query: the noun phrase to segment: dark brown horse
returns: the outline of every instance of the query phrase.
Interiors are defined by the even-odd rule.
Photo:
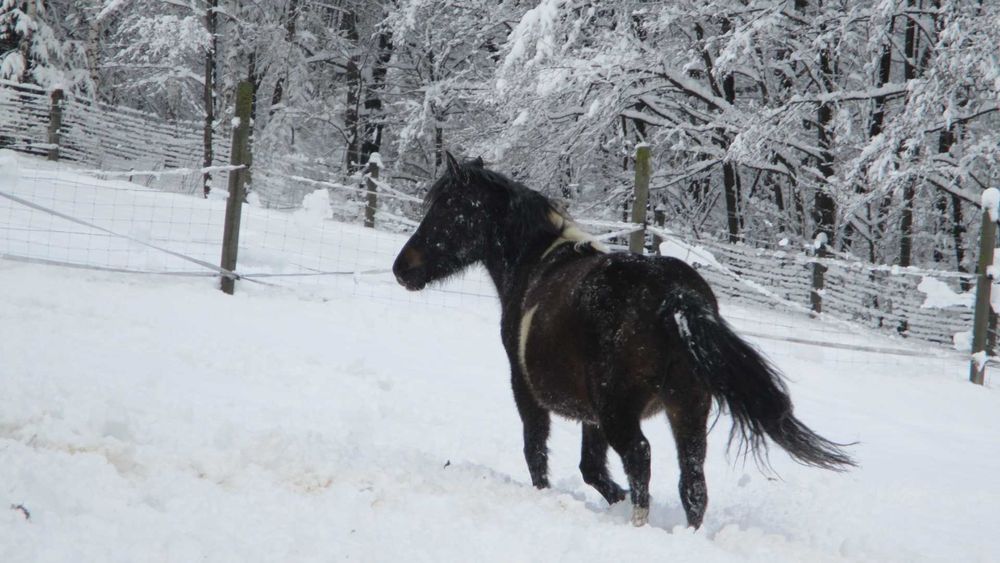
[[[579,229],[544,196],[483,167],[482,160],[461,164],[447,154],[447,171],[428,191],[426,215],[395,261],[393,271],[400,284],[414,291],[476,263],[484,263],[496,286],[502,307],[501,337],[509,359],[514,398],[523,423],[524,452],[533,485],[547,488],[547,442],[551,412],[583,423],[581,474],[610,504],[625,499],[625,491],[610,478],[605,462],[609,444],[621,457],[629,483],[635,526],[646,524],[649,509],[650,447],[639,426],[642,419],[665,410],[675,438],[680,468],[680,496],[690,527],[701,525],[708,500],[703,468],[706,452],[707,423],[713,399],[730,410],[734,423],[730,435],[766,463],[765,435],[802,463],[835,470],[854,464],[836,445],[813,432],[793,416],[791,401],[778,371],[751,346],[738,337],[719,315],[716,299],[710,287],[696,271],[678,259],[610,252]]]

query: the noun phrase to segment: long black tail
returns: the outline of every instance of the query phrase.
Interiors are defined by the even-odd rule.
[[[730,444],[735,438],[759,461],[767,465],[767,445],[764,439],[765,435],[803,464],[840,471],[857,464],[837,444],[818,435],[793,416],[793,408],[780,372],[753,347],[738,336],[701,294],[691,290],[681,290],[666,300],[661,311],[667,323],[675,326],[690,355],[694,372],[720,404],[726,404],[734,422],[730,435]]]

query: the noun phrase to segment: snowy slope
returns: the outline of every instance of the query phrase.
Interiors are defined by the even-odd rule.
[[[779,480],[726,456],[727,416],[712,431],[707,470],[710,501],[704,527],[696,533],[686,529],[676,489],[675,457],[666,421],[653,418],[643,426],[654,450],[651,525],[637,530],[628,523],[629,506],[608,507],[578,476],[579,426],[557,420],[550,443],[552,491],[532,489],[521,455],[520,426],[509,391],[496,307],[485,301],[447,308],[415,300],[400,288],[387,299],[362,298],[350,290],[311,291],[245,284],[231,298],[214,289],[213,280],[113,274],[0,261],[0,561],[598,561],[650,559],[678,561],[991,561],[1000,558],[998,529],[1000,399],[995,390],[966,384],[961,361],[945,373],[922,358],[898,358],[891,369],[864,354],[763,339],[754,341],[789,374],[791,392],[801,418],[830,439],[861,442],[850,449],[863,467],[844,475],[798,466],[777,450],[771,453]],[[807,334],[816,327],[810,320],[727,306],[725,313],[753,329],[772,324],[791,334]]]

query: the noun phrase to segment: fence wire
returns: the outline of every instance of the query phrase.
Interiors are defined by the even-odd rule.
[[[61,102],[60,157],[68,161],[59,164],[2,151],[3,147],[34,155],[46,155],[52,147],[47,126],[54,104],[47,91],[34,87],[0,81],[0,196],[0,258],[126,273],[195,276],[227,276],[324,295],[342,295],[449,306],[496,306],[495,289],[481,267],[417,294],[401,291],[389,271],[394,257],[420,217],[421,199],[379,181],[374,230],[360,225],[368,191],[359,181],[335,182],[330,163],[304,159],[258,159],[252,170],[248,204],[243,206],[238,266],[235,272],[219,272],[226,193],[218,188],[200,198],[203,173],[213,174],[215,187],[226,184],[229,137],[221,123],[216,132],[215,167],[200,168],[203,125],[191,122],[165,123],[153,116],[70,97]],[[927,307],[921,285],[928,277],[953,287],[971,282],[970,274],[864,264],[839,257],[819,258],[803,250],[765,244],[735,245],[650,229],[703,273],[725,302],[727,315],[744,333],[762,341],[788,343],[788,355],[810,350],[825,361],[892,363],[891,358],[917,353],[928,359],[927,368],[964,374],[972,312],[966,306]],[[617,249],[640,225],[585,218],[577,221]],[[823,318],[805,324],[812,290],[810,272],[816,263],[827,268]],[[783,354],[784,347],[768,346],[772,353]]]
[[[734,299],[763,306],[779,303],[793,309],[808,311],[814,290],[812,276],[814,265],[824,267],[825,286],[821,293],[822,309],[828,316],[887,333],[947,346],[954,345],[956,336],[970,330],[972,324],[971,293],[961,296],[963,285],[972,286],[976,276],[965,273],[867,264],[859,261],[816,257],[803,250],[775,250],[689,237],[663,231],[656,231],[666,242],[667,250],[690,256],[720,293]],[[954,304],[938,304],[928,299],[931,290],[954,295]],[[965,298],[969,305],[959,304]]]

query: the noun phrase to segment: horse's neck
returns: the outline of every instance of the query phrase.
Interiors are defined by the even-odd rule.
[[[558,237],[541,234],[528,241],[515,241],[505,240],[499,252],[492,256],[487,256],[485,260],[486,267],[495,285],[502,304],[506,310],[507,305],[518,301],[523,293],[528,280],[532,274],[540,265],[546,252]]]

